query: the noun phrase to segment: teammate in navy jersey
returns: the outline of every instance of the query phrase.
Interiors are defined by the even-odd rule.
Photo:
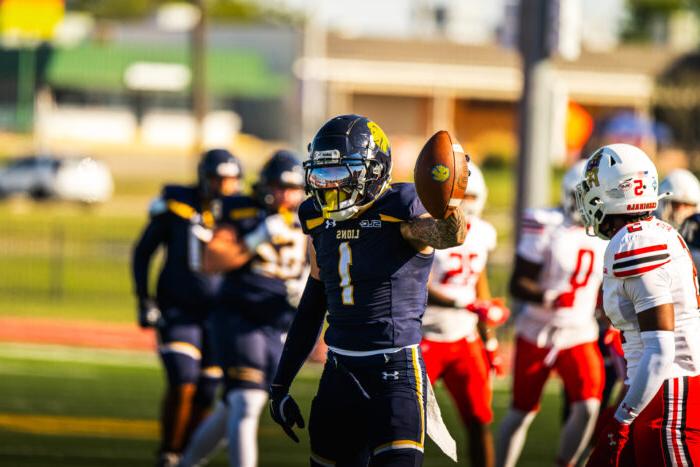
[[[418,465],[422,463],[426,422],[427,378],[418,345],[421,339],[421,320],[427,301],[427,282],[432,262],[432,248],[446,248],[461,244],[466,234],[464,217],[459,210],[446,220],[435,220],[427,214],[412,184],[390,184],[392,160],[388,138],[376,123],[358,115],[345,115],[332,118],[319,130],[310,146],[309,160],[305,162],[306,189],[312,196],[301,205],[299,215],[304,232],[311,236],[310,260],[311,272],[286,341],[277,373],[271,387],[271,415],[294,441],[299,441],[292,427],[305,427],[300,410],[288,392],[294,377],[314,345],[328,309],[328,327],[325,334],[329,355],[310,414],[311,465]]]
[[[301,163],[291,152],[278,150],[264,166],[252,197],[238,196],[223,199],[215,233],[205,252],[204,265],[206,271],[225,273],[217,295],[211,322],[216,358],[224,371],[224,402],[196,433],[183,458],[181,466],[200,465],[227,433],[230,465],[241,467],[254,467],[257,463],[257,428],[259,415],[268,397],[267,391],[281,354],[284,336],[292,320],[308,269],[306,260],[307,240],[299,225],[296,212],[303,197],[304,176]]]
[[[679,230],[680,234],[682,235],[688,246],[696,269],[700,270],[700,214],[694,214],[685,219]]]
[[[241,164],[231,153],[222,149],[215,149],[204,153],[198,167],[198,183],[194,186],[168,185],[151,205],[149,222],[135,246],[133,253],[133,277],[138,304],[138,319],[141,327],[156,327],[158,336],[158,350],[166,372],[168,382],[161,411],[161,440],[158,465],[175,465],[189,435],[209,411],[221,374],[220,368],[214,364],[208,336],[203,323],[211,308],[216,279],[202,272],[202,250],[211,233],[214,221],[213,213],[220,197],[238,193],[242,173]],[[151,258],[160,245],[166,250],[165,262],[160,273],[155,298],[149,290],[148,279]]]

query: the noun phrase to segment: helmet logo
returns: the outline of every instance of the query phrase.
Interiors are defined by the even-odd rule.
[[[602,150],[594,154],[588,162],[586,166],[585,175],[586,180],[589,186],[591,187],[595,186],[596,187],[600,186],[598,175],[599,166],[603,155],[603,151]]]
[[[436,181],[442,183],[446,181],[450,176],[450,172],[448,167],[442,164],[436,164],[431,170],[431,177]]]
[[[375,143],[379,148],[382,152],[387,153],[389,146],[389,142],[388,138],[383,131],[375,122],[370,121],[366,124],[371,133],[373,139]]]

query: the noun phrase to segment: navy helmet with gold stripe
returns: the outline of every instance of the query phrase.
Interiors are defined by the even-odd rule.
[[[364,207],[373,202],[389,185],[392,165],[390,142],[380,126],[363,116],[355,115],[341,115],[331,119],[319,129],[309,147],[309,159],[304,163],[307,193],[312,195],[318,208],[322,213],[324,218],[340,221],[352,218]]]
[[[242,165],[238,158],[225,149],[212,149],[203,153],[197,168],[198,184],[201,195],[208,199],[219,195],[216,193],[210,193],[211,189],[210,179],[229,177],[241,179],[243,175]]]
[[[262,168],[260,174],[258,181],[254,187],[254,192],[256,197],[261,204],[272,211],[276,210],[278,202],[275,197],[273,188],[295,188],[300,189],[304,187],[304,177],[302,165],[299,159],[293,152],[286,150],[279,150],[272,155]]]

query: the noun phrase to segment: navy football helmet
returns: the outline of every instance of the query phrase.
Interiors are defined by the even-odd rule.
[[[700,214],[697,213],[685,219],[680,228],[679,232],[684,239],[690,251],[695,267],[700,269]]]
[[[217,177],[221,178],[225,177],[242,178],[243,175],[242,166],[239,160],[226,149],[212,149],[204,152],[199,162],[197,171],[198,175],[198,184],[200,192],[205,198],[211,198],[219,195],[215,193],[211,193],[211,188],[210,179]]]
[[[255,184],[254,189],[255,194],[260,203],[272,210],[276,209],[277,201],[273,192],[273,188],[298,188],[300,189],[304,187],[304,176],[302,164],[299,159],[293,152],[285,150],[281,150],[274,153],[261,170],[258,182]]]
[[[392,164],[390,143],[382,129],[374,122],[360,115],[341,115],[331,119],[320,128],[309,147],[309,158],[304,164],[307,193],[312,195],[324,218],[342,221],[353,217],[364,207],[373,202],[388,186],[390,182]]]

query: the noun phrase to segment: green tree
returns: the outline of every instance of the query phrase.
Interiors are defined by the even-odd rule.
[[[67,0],[67,5],[69,9],[89,12],[99,19],[128,20],[140,19],[151,15],[160,5],[173,2],[173,0]],[[217,20],[226,21],[280,20],[287,21],[293,20],[292,16],[282,11],[273,11],[262,8],[252,0],[206,0],[208,16]]]
[[[700,10],[700,0],[627,0],[628,16],[623,33],[623,37],[626,41],[639,42],[646,42],[663,39],[665,35],[669,17],[675,12],[684,10],[689,11],[693,11],[697,14]]]

